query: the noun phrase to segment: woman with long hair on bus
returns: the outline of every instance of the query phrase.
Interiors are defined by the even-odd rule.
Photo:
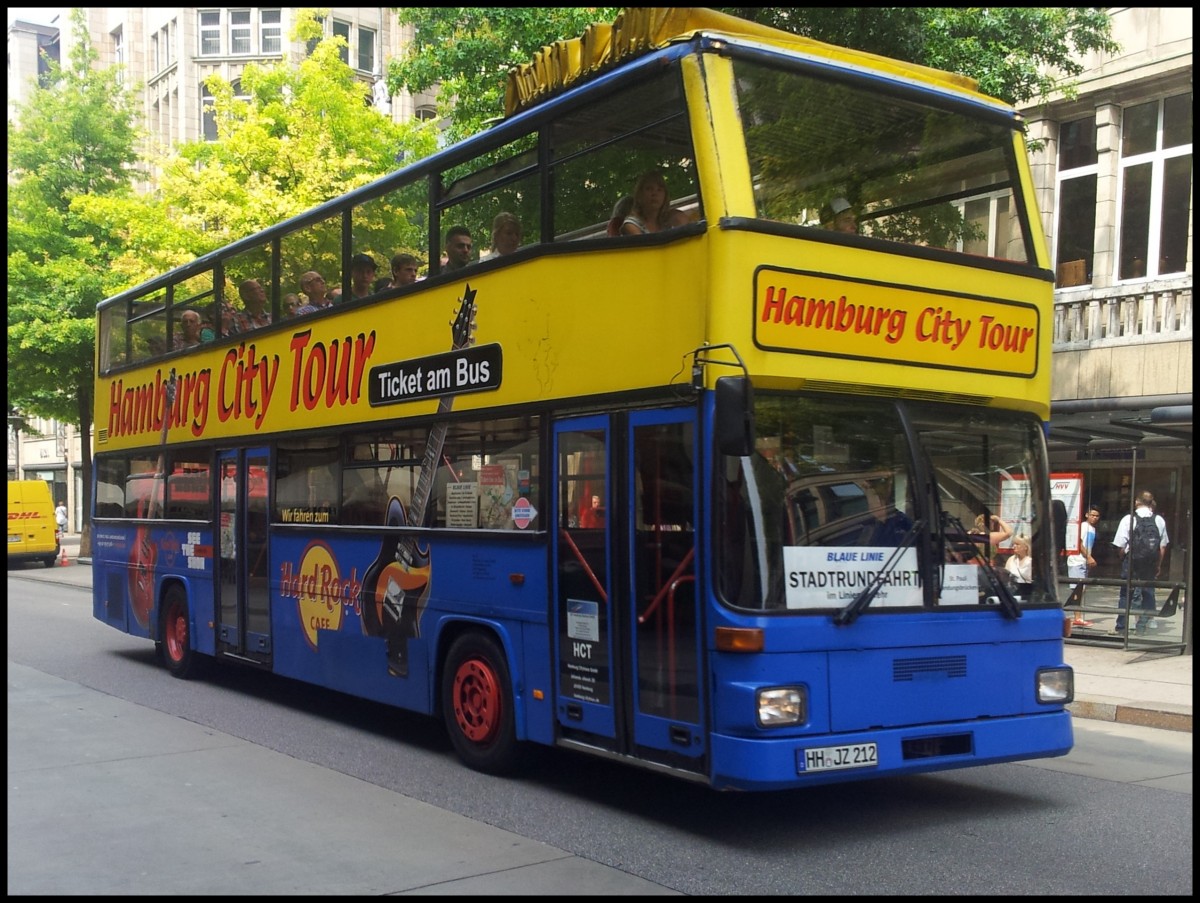
[[[629,213],[625,218],[620,231],[622,235],[635,235],[656,232],[668,229],[676,225],[675,216],[678,212],[671,207],[669,195],[662,172],[654,170],[642,174],[638,179],[632,192],[633,202]]]
[[[491,246],[489,250],[481,259],[486,259],[512,253],[520,247],[523,237],[523,231],[519,218],[513,213],[505,211],[497,214],[493,220],[491,238]]]

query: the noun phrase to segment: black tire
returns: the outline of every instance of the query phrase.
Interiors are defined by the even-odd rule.
[[[176,678],[187,679],[198,674],[199,656],[191,647],[190,636],[190,616],[186,593],[180,585],[173,585],[166,590],[160,609],[158,640],[156,644],[156,653],[166,669]]]
[[[491,637],[475,632],[461,635],[452,645],[445,661],[441,690],[443,719],[452,743],[459,757],[468,767],[484,773],[496,775],[511,773],[519,761],[520,745],[516,739],[513,694],[509,668],[502,650]]]

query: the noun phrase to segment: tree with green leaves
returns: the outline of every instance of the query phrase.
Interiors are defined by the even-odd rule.
[[[1082,72],[1081,57],[1092,51],[1116,52],[1118,47],[1111,37],[1111,22],[1104,8],[985,8],[727,8],[724,12],[810,38],[965,75],[978,80],[981,92],[1018,105],[1046,98],[1054,91],[1073,92],[1072,80]]]
[[[805,8],[723,8],[722,12],[818,40],[967,75],[978,80],[982,91],[1017,105],[1036,100],[1057,89],[1071,93],[1071,80],[1081,72],[1080,56],[1092,50],[1115,51],[1107,12],[1099,8]],[[456,140],[474,134],[503,113],[505,77],[511,68],[529,62],[540,48],[557,40],[579,37],[591,22],[612,22],[621,8],[400,8],[399,22],[415,26],[415,41],[408,55],[389,64],[387,80],[392,93],[405,89],[415,93],[440,84],[439,112],[453,118],[449,138]]]
[[[76,423],[80,430],[83,485],[90,486],[96,304],[121,285],[110,264],[120,245],[119,230],[111,225],[99,230],[80,210],[84,198],[114,198],[128,194],[137,163],[134,100],[121,83],[116,68],[95,68],[97,54],[91,45],[82,9],[72,9],[69,21],[74,40],[67,65],[51,64],[44,83],[18,111],[17,124],[8,124],[9,190],[8,221],[8,404],[22,413]],[[90,554],[90,530],[85,522],[81,549]]]
[[[280,222],[393,171],[400,159],[425,157],[437,147],[436,125],[415,121],[398,124],[369,105],[369,89],[340,58],[346,40],[338,35],[321,40],[321,27],[313,10],[302,10],[291,38],[298,41],[320,40],[311,55],[298,64],[246,65],[237,88],[217,75],[205,82],[212,95],[218,140],[189,142],[173,149],[156,161],[159,174],[155,194],[132,200],[123,219],[130,224],[128,256],[119,263],[125,272],[141,266],[144,271],[132,284]]]
[[[415,94],[439,85],[438,103],[441,118],[449,118],[448,141],[455,142],[485,129],[488,123],[503,114],[506,76],[510,68],[528,62],[541,47],[563,39],[578,37],[591,23],[612,21],[620,11],[621,7],[596,8],[396,8],[400,24],[414,26],[415,40],[406,56],[389,61],[387,76],[388,89],[394,94],[404,89]]]

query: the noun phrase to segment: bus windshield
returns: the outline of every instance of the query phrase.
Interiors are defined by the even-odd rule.
[[[740,116],[752,173],[758,217],[776,222],[834,229],[839,213],[850,217],[842,230],[870,237],[1020,262],[1031,260],[1027,234],[1013,200],[1013,186],[1018,184],[1012,147],[1012,120],[964,115],[962,110],[933,105],[914,90],[902,98],[874,78],[836,82],[806,71],[788,71],[739,60],[734,65]]]
[[[903,552],[883,578],[886,587],[871,608],[977,605],[1006,601],[1043,604],[1055,598],[1049,534],[1031,515],[1045,508],[1046,475],[1039,423],[1030,415],[950,405],[899,403],[879,399],[779,394],[758,397],[756,447],[751,457],[727,458],[718,491],[717,576],[725,602],[739,608],[826,611],[846,605],[864,589],[871,574],[880,573],[898,546]],[[1012,552],[1013,538],[1024,535],[1031,540],[1033,581],[1027,586],[1013,579],[1005,565]],[[1002,539],[978,525],[995,515],[1012,531]],[[937,579],[921,580],[920,574],[937,575]],[[931,481],[932,494],[920,489]]]

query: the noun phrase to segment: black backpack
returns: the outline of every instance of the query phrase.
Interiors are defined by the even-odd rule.
[[[1146,516],[1142,516],[1135,513],[1129,543],[1129,553],[1133,567],[1144,570],[1157,566],[1161,536],[1157,524],[1156,515],[1152,514]]]

